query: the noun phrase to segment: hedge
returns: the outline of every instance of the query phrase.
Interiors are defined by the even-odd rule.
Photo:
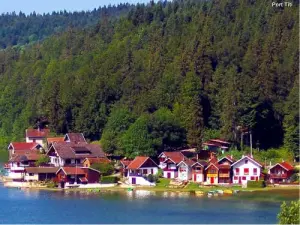
[[[113,183],[117,183],[118,181],[118,177],[110,176],[102,176],[100,181],[102,182],[100,183],[106,183],[104,184]]]
[[[247,183],[247,187],[250,188],[262,188],[266,187],[265,181],[261,180],[257,181],[248,181]]]

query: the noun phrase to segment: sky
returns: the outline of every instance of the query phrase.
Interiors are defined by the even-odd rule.
[[[62,10],[71,11],[93,10],[95,8],[106,5],[111,4],[111,5],[128,2],[132,4],[139,3],[147,3],[151,0],[0,0],[0,14],[8,12],[14,12],[18,13],[21,11],[25,13],[25,14],[29,14],[34,11],[41,14],[45,12],[45,13],[54,11],[58,11]]]

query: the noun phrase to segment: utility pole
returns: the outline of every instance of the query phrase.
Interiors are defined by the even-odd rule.
[[[251,130],[249,131],[250,135],[250,147],[251,153],[251,157],[253,157],[252,152],[252,134]]]

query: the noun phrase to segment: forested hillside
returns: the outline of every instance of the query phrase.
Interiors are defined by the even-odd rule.
[[[104,19],[107,17],[118,17],[122,15],[126,15],[133,6],[129,4],[120,4],[116,6],[100,7],[87,12],[83,11],[79,12],[67,12],[66,10],[58,12],[54,12],[41,15],[34,12],[29,15],[27,15],[21,12],[17,13],[15,12],[3,14],[0,15],[0,50],[11,46],[21,47],[26,44],[31,44],[40,41],[53,34],[62,32],[69,28],[83,28],[97,24],[100,19]]]
[[[240,139],[239,127],[247,127],[252,130],[254,147],[265,149],[284,145],[294,152],[298,151],[298,133],[299,129],[298,96],[299,91],[298,70],[299,55],[298,48],[298,2],[294,0],[293,7],[276,8],[265,2],[248,0],[196,1],[178,1],[136,6],[128,15],[117,20],[109,19],[102,20],[95,26],[79,30],[69,29],[64,33],[50,37],[43,42],[29,47],[22,51],[10,48],[0,52],[0,133],[4,146],[11,139],[17,140],[23,137],[25,128],[33,126],[39,118],[58,134],[70,131],[83,132],[90,141],[100,140],[106,152],[124,154],[130,157],[140,154],[155,155],[164,149],[172,149],[182,147],[200,147],[202,142],[208,138],[217,136],[231,141],[238,146]]]

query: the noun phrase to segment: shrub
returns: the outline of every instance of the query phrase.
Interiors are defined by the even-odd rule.
[[[101,172],[102,175],[107,176],[113,174],[114,170],[114,166],[110,163],[96,163],[91,165],[92,168],[97,170]]]
[[[247,187],[250,188],[262,188],[266,187],[265,181],[261,180],[257,181],[248,181],[247,183]]]
[[[277,217],[279,221],[279,224],[298,224],[300,223],[299,216],[299,212],[300,202],[299,200],[297,201],[292,201],[288,206],[285,201],[281,206],[280,212],[279,213]]]
[[[163,170],[162,169],[158,169],[158,171],[156,175],[156,176],[161,178],[162,176],[163,178]]]
[[[49,188],[53,188],[57,187],[57,183],[55,181],[51,180],[46,180],[45,182],[47,187]]]
[[[35,163],[36,166],[38,166],[49,163],[50,161],[50,160],[49,156],[45,155],[41,155],[37,161]]]
[[[102,176],[100,180],[102,184],[103,183],[105,184],[112,183],[117,183],[118,181],[118,177],[110,176]]]

